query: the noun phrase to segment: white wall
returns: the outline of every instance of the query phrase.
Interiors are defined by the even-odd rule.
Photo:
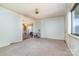
[[[52,18],[42,19],[38,22],[37,23],[38,30],[40,27],[41,32],[41,36],[42,38],[46,38],[57,39],[64,40],[64,17],[54,17],[56,18]]]
[[[22,20],[21,20],[19,15],[11,11],[4,8],[0,7],[0,47],[1,47],[11,44],[9,43],[17,42],[22,40]]]
[[[34,33],[37,33],[40,28],[41,30],[41,22],[39,21],[35,21],[33,25],[35,25],[33,27]]]
[[[23,17],[23,23],[28,24],[32,24],[36,21],[34,19],[27,17]]]

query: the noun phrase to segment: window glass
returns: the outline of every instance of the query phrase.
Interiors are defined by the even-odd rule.
[[[79,4],[76,4],[71,13],[72,14],[71,25],[71,33],[75,35],[78,35],[79,37]]]

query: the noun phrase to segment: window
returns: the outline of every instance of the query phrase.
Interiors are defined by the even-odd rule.
[[[71,11],[71,34],[73,34],[79,36],[79,4],[78,3],[76,4],[75,5]]]

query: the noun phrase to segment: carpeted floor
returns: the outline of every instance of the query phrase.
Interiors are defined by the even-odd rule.
[[[0,48],[0,55],[5,56],[71,56],[72,55],[69,49],[64,41],[65,40],[61,40],[47,39],[36,39],[30,38],[32,39],[27,39],[23,41],[18,43],[12,44],[6,47]]]

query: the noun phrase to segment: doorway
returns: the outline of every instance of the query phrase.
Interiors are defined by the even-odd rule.
[[[27,24],[23,23],[23,40],[25,40],[25,39],[33,37],[33,24]]]

